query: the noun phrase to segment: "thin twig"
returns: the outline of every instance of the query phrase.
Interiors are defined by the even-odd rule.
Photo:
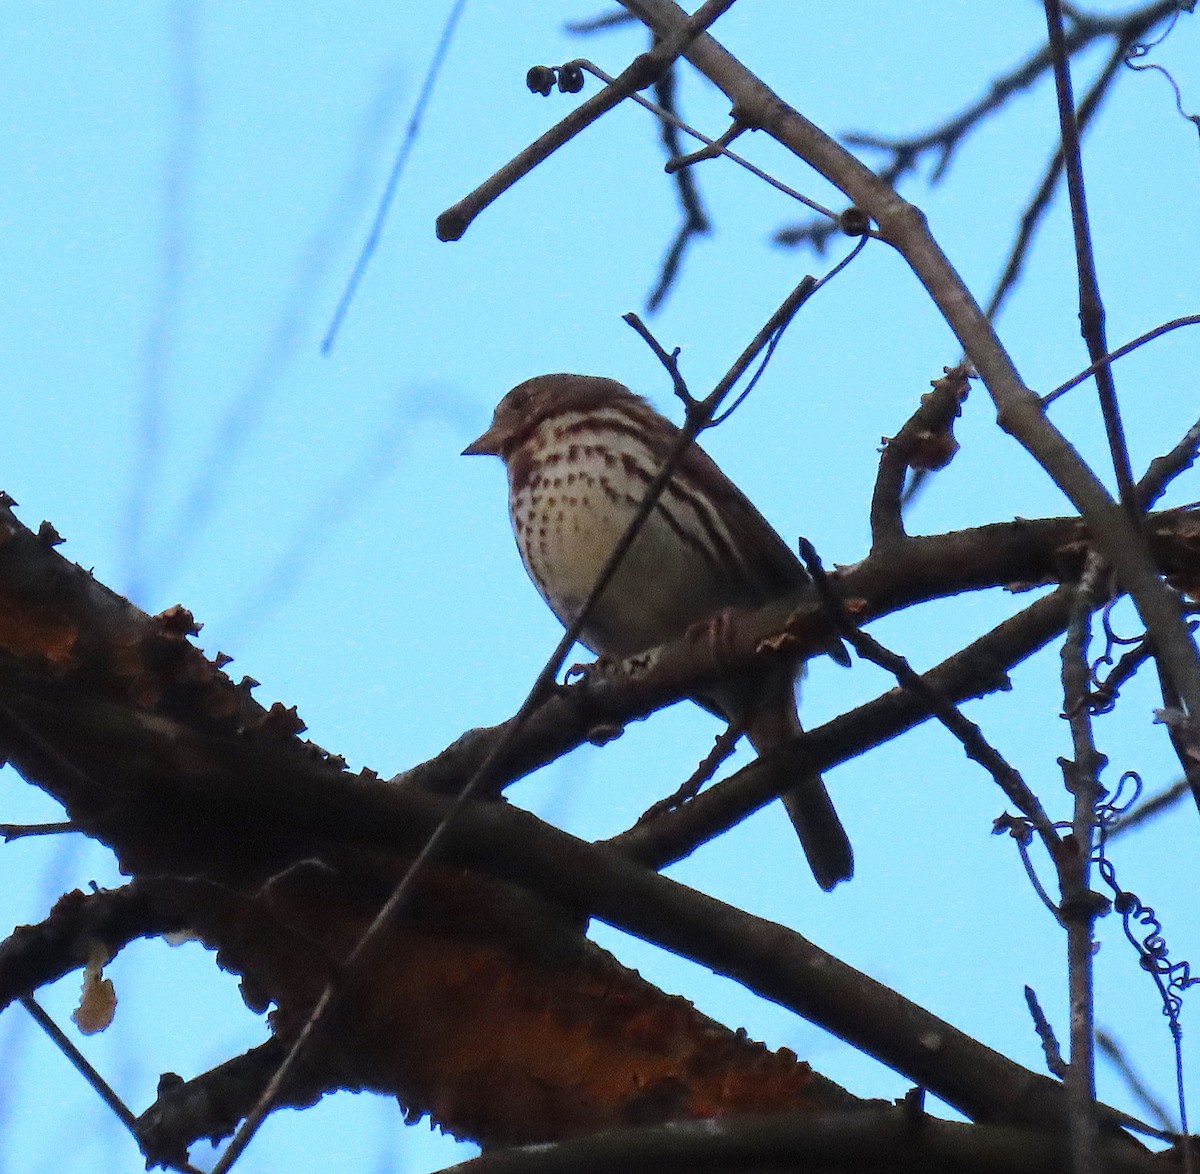
[[[1027,985],[1024,988],[1025,999],[1045,1056],[1048,1070],[1059,1079],[1063,1079],[1067,1069],[1056,1035],[1043,1010],[1033,988]]]
[[[19,1000],[29,1014],[100,1097],[126,1128],[141,1149],[141,1144],[137,1129],[137,1119],[133,1113],[76,1046],[32,996],[24,996]],[[188,1174],[200,1174],[199,1170],[187,1162],[164,1162],[160,1163]]]
[[[83,830],[70,820],[37,824],[22,824],[0,823],[0,838],[6,843],[26,837],[59,834]]]
[[[668,353],[635,311],[631,311],[622,315],[622,320],[634,330],[652,350],[656,357],[671,377],[673,394],[687,407],[690,403],[691,397],[679,366],[681,348],[677,347]]]
[[[28,995],[20,998],[20,1003],[71,1063],[81,1074],[125,1127],[135,1136],[136,1117],[99,1073],[33,997]]]
[[[718,734],[710,751],[701,761],[690,777],[671,795],[656,802],[639,817],[634,826],[640,827],[651,822],[666,812],[674,810],[694,797],[712,777],[720,766],[733,752],[744,730],[740,723],[733,722]]]
[[[1100,555],[1092,554],[1076,591],[1076,599],[1062,652],[1064,712],[1071,728],[1074,760],[1060,760],[1068,789],[1074,797],[1071,848],[1056,859],[1062,898],[1058,916],[1066,929],[1070,1020],[1070,1060],[1064,1081],[1070,1109],[1073,1168],[1077,1174],[1096,1174],[1099,1138],[1095,1104],[1093,964],[1095,918],[1103,910],[1102,899],[1089,888],[1097,805],[1101,791],[1098,773],[1104,761],[1094,746],[1089,693],[1091,676],[1087,651],[1097,586],[1106,571]]]
[[[1116,350],[1106,354],[1079,373],[1042,397],[1043,406],[1047,406],[1094,374],[1102,367],[1134,351],[1147,343],[1181,327],[1200,324],[1200,314],[1183,316],[1166,322],[1139,336]]]
[[[467,0],[454,0],[448,13],[399,148],[381,195],[372,224],[341,295],[320,346],[321,353],[327,355],[331,352],[346,314],[377,248],[402,175],[421,128],[422,123],[460,18]]]
[[[1132,470],[1110,363],[1104,357],[1108,352],[1105,324],[1105,312],[1096,269],[1080,150],[1080,133],[1076,114],[1060,0],[1043,0],[1053,61],[1060,130],[1071,212],[1078,274],[1081,330],[1094,366],[1097,390],[1121,501],[1134,523],[1141,517],[1135,496]]]
[[[1006,813],[993,825],[993,834],[1001,834],[1006,831],[1012,835],[1016,842],[1020,859],[1028,880],[1036,895],[1047,910],[1055,919],[1059,920],[1059,910],[1047,892],[1038,874],[1029,851],[1032,835],[1027,822],[1019,820]]]
[[[636,103],[666,122],[670,123],[704,144],[704,151],[695,153],[696,157],[725,157],[777,190],[811,209],[829,221],[836,230],[840,226],[840,219],[836,213],[774,177],[734,151],[728,149],[727,143],[744,130],[736,121],[731,128],[716,139],[710,138],[680,119],[672,112],[635,93],[629,95]],[[618,81],[593,63],[585,59],[578,59],[568,64],[575,65],[611,86]],[[689,160],[687,155],[669,161],[664,169],[671,173],[684,161]]]

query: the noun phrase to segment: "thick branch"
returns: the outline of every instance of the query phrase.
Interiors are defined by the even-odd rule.
[[[1062,1174],[1070,1158],[1061,1136],[1028,1130],[942,1121],[916,1115],[905,1105],[834,1117],[790,1116],[739,1120],[715,1126],[709,1122],[688,1122],[650,1129],[630,1129],[567,1143],[490,1153],[443,1170],[442,1174],[612,1174],[692,1174],[697,1171],[786,1170],[795,1174],[896,1174],[901,1171],[919,1171],[923,1174]],[[1153,1159],[1121,1145],[1109,1145],[1104,1152],[1105,1174],[1132,1174],[1160,1169]]]
[[[445,836],[444,862],[481,868],[696,961],[809,1018],[902,1071],[972,1117],[1049,1126],[1065,1123],[1061,1087],[1018,1066],[787,930],[684,887],[605,850],[582,842],[504,804],[481,804],[464,811]],[[141,816],[133,833],[128,818],[106,821],[107,838],[125,862],[147,850],[133,838],[155,837],[160,802],[187,821],[194,839],[206,843],[205,812],[216,809],[238,826],[263,829],[254,835],[267,856],[277,857],[286,842],[356,843],[402,854],[415,852],[442,820],[448,802],[418,790],[347,775],[324,761],[296,756],[288,746],[258,738],[203,737],[180,730],[171,737],[159,726],[127,726],[125,757],[152,764],[160,754],[194,768],[153,771],[161,797],[131,793],[129,812]],[[87,746],[112,715],[87,707],[75,717],[73,735]],[[17,753],[13,761],[25,774],[37,775],[34,762]]]
[[[86,964],[93,944],[102,944],[111,956],[131,940],[181,930],[186,924],[180,906],[164,899],[163,892],[133,884],[118,890],[87,894],[75,890],[60,898],[49,917],[39,925],[17,927],[0,945],[0,1010],[24,995],[54,981]]]

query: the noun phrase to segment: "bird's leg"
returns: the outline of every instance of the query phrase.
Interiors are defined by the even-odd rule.
[[[728,665],[732,657],[735,609],[731,607],[726,607],[689,626],[685,633],[685,639],[706,643],[711,651],[718,668]]]

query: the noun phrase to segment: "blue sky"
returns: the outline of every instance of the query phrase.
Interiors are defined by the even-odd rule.
[[[642,306],[678,217],[651,119],[626,103],[495,203],[455,245],[435,240],[433,219],[555,120],[575,99],[529,95],[525,69],[586,54],[615,74],[645,40],[629,29],[582,41],[563,34],[562,21],[596,14],[593,5],[469,0],[377,254],[329,357],[317,348],[372,214],[449,6],[284,2],[7,3],[0,7],[0,104],[6,112],[0,214],[5,457],[0,483],[30,525],[49,518],[68,541],[62,551],[152,612],[180,601],[206,624],[198,643],[263,682],[258,698],[297,705],[316,742],[386,774],[424,759],[470,726],[495,723],[515,709],[559,631],[524,575],[509,532],[500,464],[457,457],[507,388],[538,372],[569,370],[616,376],[671,410],[667,379],[619,315]],[[671,871],[681,880],[783,922],[1032,1068],[1042,1064],[1021,991],[1030,982],[1064,1034],[1063,940],[1029,889],[1010,845],[988,834],[1002,798],[940,729],[925,728],[830,775],[829,784],[855,844],[859,876],[827,898],[811,885],[781,811],[770,808]],[[804,532],[832,564],[862,558],[879,437],[895,432],[958,348],[897,256],[877,245],[803,310],[758,390],[705,445],[785,536]],[[766,0],[723,17],[714,33],[800,110],[831,131],[919,132],[965,104],[1043,35],[1040,5],[871,5],[855,20]],[[1200,306],[1200,148],[1161,75],[1123,76],[1085,150],[1098,263],[1114,344]],[[804,272],[822,273],[834,260],[770,247],[770,232],[802,214],[785,198],[727,164],[705,164],[698,177],[717,232],[691,250],[679,287],[651,326],[703,392]],[[192,1075],[263,1039],[265,1028],[199,947],[140,943],[111,968],[122,1002],[114,1026],[83,1046],[138,1111],[150,1100],[160,1070]],[[940,188],[909,188],[976,297],[985,299],[1055,138],[1053,92],[1043,82],[967,142]],[[0,1020],[0,1169],[81,1172],[139,1168],[138,1154],[94,1096],[15,1007]],[[513,789],[514,800],[589,838],[616,832],[689,773],[716,726],[686,704],[638,725],[603,751],[587,747]],[[376,1170],[435,1170],[457,1152],[381,1098],[338,1096],[310,1112],[277,1114],[238,1168]],[[1058,492],[996,424],[984,390],[975,388],[960,426],[963,451],[920,501],[911,525],[930,532],[1067,509]],[[598,928],[594,934],[651,979],[776,1047],[785,1044],[861,1095],[900,1095],[903,1081],[816,1029],[700,969]],[[1029,384],[1048,389],[1088,362],[1078,334],[1069,222],[1056,205],[999,329]],[[1055,757],[1068,751],[1052,651],[1014,673],[1015,692],[967,708],[1061,816],[1068,810]],[[1117,368],[1136,472],[1196,420],[1200,335],[1181,331]],[[1200,939],[1187,865],[1196,852],[1196,813],[1182,808],[1118,848],[1122,877],[1162,914],[1173,955],[1197,959]],[[1101,928],[1098,1019],[1118,1033],[1162,1096],[1172,1088],[1168,1040],[1152,991],[1110,919]],[[3,925],[37,921],[64,887],[120,881],[105,852],[73,841],[25,840],[0,850]],[[933,663],[1025,602],[994,591],[881,622],[874,631],[922,667]],[[1140,680],[1098,732],[1114,764],[1161,785],[1177,770],[1150,716],[1155,690]],[[878,671],[817,663],[804,686],[804,719],[811,726],[887,687]],[[1189,110],[1200,107],[1198,31],[1186,18],[1153,58],[1174,70]],[[830,188],[770,142],[748,134],[738,148],[803,192],[840,207]],[[1087,455],[1103,462],[1102,434],[1091,393],[1082,387],[1054,409],[1054,419]],[[6,769],[0,776],[0,819],[56,818],[55,807]],[[723,130],[727,104],[697,77],[683,79],[684,112],[710,134]],[[65,1023],[77,986],[72,977],[44,996]],[[47,1142],[67,1120],[75,1139],[66,1153]],[[1117,1082],[1101,1072],[1103,1094],[1125,1102]],[[1171,501],[1200,497],[1185,477]]]

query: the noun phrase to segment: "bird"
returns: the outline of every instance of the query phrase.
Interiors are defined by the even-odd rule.
[[[557,372],[519,383],[500,400],[490,425],[462,454],[499,456],[507,468],[511,525],[525,570],[551,610],[566,627],[575,620],[607,560],[681,432],[645,400],[615,379]],[[811,579],[800,559],[746,497],[695,442],[687,448],[621,564],[585,619],[579,641],[596,655],[623,658],[670,641],[731,608],[753,608],[803,588]],[[794,687],[801,663],[775,657],[759,671],[708,690],[694,700],[741,727],[759,756],[801,731]],[[853,851],[820,774],[807,773],[781,796],[819,886],[827,891],[853,875]]]

